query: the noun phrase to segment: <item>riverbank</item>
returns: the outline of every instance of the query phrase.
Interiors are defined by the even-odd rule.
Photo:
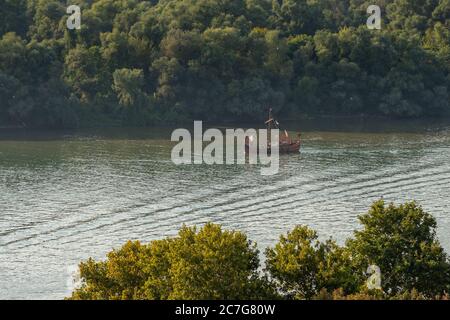
[[[281,119],[281,128],[289,131],[302,133],[315,132],[321,132],[390,133],[413,133],[436,132],[450,129],[450,117],[446,118],[395,119],[375,116],[371,117],[367,116],[342,116],[338,117],[330,116],[321,116],[319,117],[307,117],[296,119]],[[122,126],[111,121],[108,126],[97,126],[93,125],[69,129],[55,129],[35,128],[16,126],[0,126],[0,140],[10,139],[14,140],[29,139],[33,140],[61,138],[73,136],[103,136],[107,138],[146,138],[151,137],[169,139],[173,130],[180,128],[193,129],[193,121],[179,123],[144,127],[130,127]],[[221,129],[234,128],[264,128],[264,122],[248,122],[222,121],[220,122],[203,122],[204,128],[217,128]]]

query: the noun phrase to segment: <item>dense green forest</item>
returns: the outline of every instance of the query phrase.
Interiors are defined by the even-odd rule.
[[[184,227],[176,237],[153,241],[148,244],[129,242],[120,249],[110,252],[106,261],[89,260],[80,264],[81,285],[73,292],[71,299],[127,300],[131,299],[170,300],[199,300],[222,299],[230,300],[251,299],[408,299],[449,299],[450,281],[450,261],[436,237],[436,219],[413,202],[398,206],[378,201],[373,204],[369,211],[358,218],[363,227],[347,240],[344,246],[340,246],[333,240],[320,241],[316,232],[306,226],[297,226],[285,235],[281,236],[279,242],[265,250],[266,262],[262,273],[257,246],[243,232],[222,230],[219,225],[207,224],[200,229]],[[380,287],[367,286],[369,265],[376,265],[379,269]]]
[[[171,123],[197,119],[213,121],[257,120],[265,114],[269,105],[283,118],[310,115],[385,115],[391,117],[443,116],[450,114],[450,0],[158,0],[0,0],[0,125],[18,125],[52,127],[73,127],[81,125],[151,125],[157,123]],[[367,9],[370,4],[378,4],[382,9],[382,30],[369,30],[366,25]],[[68,30],[66,7],[71,4],[81,5],[82,13],[81,30]]]

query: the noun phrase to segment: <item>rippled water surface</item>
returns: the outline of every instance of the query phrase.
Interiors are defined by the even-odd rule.
[[[67,268],[89,257],[102,258],[108,251],[130,239],[150,240],[173,235],[184,224],[193,225],[211,221],[244,231],[263,248],[274,243],[280,234],[298,224],[306,224],[316,229],[323,238],[332,236],[342,243],[358,226],[357,215],[366,211],[371,202],[382,197],[397,202],[415,199],[437,218],[439,239],[446,250],[450,253],[450,132],[446,126],[429,126],[405,133],[403,129],[380,133],[307,131],[303,135],[304,145],[301,154],[280,157],[280,174],[273,177],[261,177],[259,166],[193,166],[177,167],[170,161],[170,130],[101,130],[66,133],[11,133],[0,135],[0,298],[59,299],[67,295]]]

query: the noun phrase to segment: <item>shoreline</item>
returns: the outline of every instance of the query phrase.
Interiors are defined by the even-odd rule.
[[[281,128],[290,131],[303,133],[312,132],[351,133],[414,133],[435,132],[450,129],[450,117],[399,118],[394,118],[379,116],[340,116],[323,115],[319,116],[311,116],[294,119],[280,117]],[[183,128],[192,129],[194,120],[174,124],[162,123],[157,125],[147,126],[108,125],[88,126],[80,126],[76,128],[54,128],[19,126],[0,126],[0,140],[7,138],[13,138],[29,137],[36,138],[43,137],[68,136],[80,134],[102,134],[125,137],[135,135],[140,136],[155,133],[168,132],[178,128]],[[264,128],[264,123],[260,121],[239,121],[223,120],[219,122],[209,121],[203,121],[203,128],[216,128],[220,129],[235,128]]]

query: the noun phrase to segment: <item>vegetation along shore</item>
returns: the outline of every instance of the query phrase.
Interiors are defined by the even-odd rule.
[[[274,112],[284,118],[306,115],[382,115],[390,117],[439,117],[449,114],[450,66],[450,15],[448,0],[370,0],[286,0],[280,1],[260,0],[230,1],[214,0],[126,0],[70,1],[82,8],[81,30],[67,30],[66,0],[18,0],[8,2],[3,6],[0,24],[0,124],[34,127],[52,127],[103,126],[107,124],[141,126],[200,119],[204,121],[264,119],[268,104],[274,107]],[[378,4],[382,10],[382,30],[369,30],[366,25],[368,5]]]

